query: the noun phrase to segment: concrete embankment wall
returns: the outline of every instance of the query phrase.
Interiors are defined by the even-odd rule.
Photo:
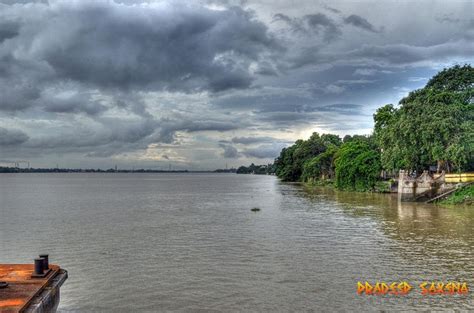
[[[431,175],[428,171],[424,171],[419,177],[410,177],[407,172],[403,170],[399,171],[398,192],[399,196],[402,201],[412,201],[427,200],[437,196],[455,188],[459,180],[452,179],[451,181],[446,181],[446,176],[451,174],[446,174],[444,173]]]

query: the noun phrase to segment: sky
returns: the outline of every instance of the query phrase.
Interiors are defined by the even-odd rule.
[[[345,134],[371,134],[375,109],[388,103],[395,104],[410,91],[424,86],[429,78],[445,67],[472,62],[474,58],[474,1],[380,1],[250,0],[156,1],[108,0],[28,1],[0,0],[0,166],[19,162],[23,168],[29,162],[32,167],[125,168],[208,170],[245,165],[271,163],[283,147],[293,144],[294,140],[308,138],[312,132]]]

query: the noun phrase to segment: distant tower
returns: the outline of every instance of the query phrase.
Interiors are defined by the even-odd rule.
[[[115,165],[115,172],[117,172],[117,165]]]

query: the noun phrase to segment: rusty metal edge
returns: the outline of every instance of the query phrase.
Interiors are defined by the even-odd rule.
[[[61,268],[56,269],[58,270],[52,270],[47,274],[51,274],[50,275],[47,280],[37,291],[37,292],[28,299],[23,306],[19,311],[19,313],[23,313],[30,305],[35,298],[49,285],[53,278],[57,276],[61,269]]]
[[[31,313],[35,313],[56,312],[57,307],[59,306],[60,292],[60,288],[68,278],[68,273],[66,270],[59,268],[56,275],[52,278],[41,292],[41,293],[34,297],[31,302],[24,310],[19,312]],[[51,301],[53,301],[53,307],[50,307]]]

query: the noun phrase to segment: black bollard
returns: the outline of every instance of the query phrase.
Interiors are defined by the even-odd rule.
[[[44,259],[42,258],[35,258],[34,261],[34,274],[32,275],[40,276],[44,274]]]
[[[47,254],[40,254],[39,257],[44,259],[43,264],[43,268],[46,272],[49,268],[49,255]]]

